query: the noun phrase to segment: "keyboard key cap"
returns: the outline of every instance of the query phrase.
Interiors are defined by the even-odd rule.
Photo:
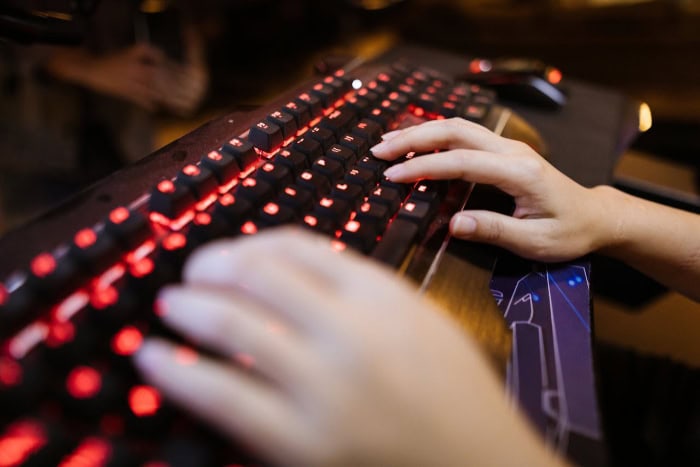
[[[398,215],[398,219],[406,220],[415,224],[419,230],[419,234],[423,233],[434,216],[436,212],[429,202],[410,199],[399,210]]]
[[[196,201],[191,191],[185,186],[179,183],[175,183],[170,180],[162,180],[157,186],[152,189],[149,200],[149,211],[159,213],[170,219],[177,219],[189,209],[193,207]]]
[[[312,164],[311,170],[316,173],[326,177],[330,185],[343,176],[344,170],[340,162],[327,157],[321,157]]]
[[[255,179],[257,178],[248,177],[239,184],[234,192],[234,196],[237,198],[243,198],[249,201],[254,207],[258,208],[271,199],[275,194],[274,188],[269,184],[264,181]]]
[[[233,138],[227,143],[223,145],[221,151],[234,157],[238,164],[241,171],[244,171],[258,160],[258,156],[254,149],[253,145],[251,142],[237,138]]]
[[[322,152],[325,153],[337,140],[334,134],[331,130],[319,126],[315,126],[309,130],[306,134],[311,138],[317,141],[321,144]]]
[[[369,145],[366,139],[362,138],[361,136],[350,134],[345,134],[338,140],[339,144],[348,148],[352,150],[358,158],[362,157],[366,154],[369,149]]]
[[[330,190],[330,183],[326,177],[310,170],[305,170],[297,177],[296,184],[298,187],[309,191],[314,199],[317,199],[327,194]]]
[[[188,187],[197,200],[202,200],[215,193],[218,187],[218,183],[212,172],[208,169],[192,164],[187,164],[177,175],[176,182]]]
[[[298,130],[304,127],[311,121],[311,113],[308,105],[297,101],[291,101],[284,105],[284,111],[290,114],[294,117]]]
[[[310,93],[301,93],[295,100],[295,102],[308,106],[312,118],[320,116],[323,112],[324,105],[321,100],[318,96]]]
[[[306,156],[302,153],[293,149],[283,149],[276,155],[274,160],[276,164],[286,166],[294,176],[298,175],[303,170],[308,167],[308,162]]]
[[[292,145],[292,149],[297,151],[305,155],[307,160],[309,164],[316,160],[317,158],[322,156],[324,152],[322,145],[319,141],[311,137],[302,136],[295,141]]]
[[[237,178],[241,171],[238,163],[233,156],[222,151],[211,151],[200,160],[200,165],[213,173],[217,181],[220,186],[225,185]]]
[[[357,185],[361,188],[364,193],[368,192],[371,188],[375,186],[376,182],[376,178],[374,174],[370,171],[366,169],[355,167],[348,171],[345,175],[344,180],[348,183]]]
[[[347,221],[343,227],[341,235],[338,239],[348,245],[357,249],[363,253],[367,254],[370,253],[377,243],[377,239],[376,230],[374,226],[367,224],[360,220],[354,219],[354,220]]]
[[[277,226],[294,222],[297,217],[294,211],[286,205],[274,202],[269,202],[260,209],[259,216],[260,221],[271,226]]]
[[[266,161],[258,170],[255,175],[256,179],[266,182],[277,192],[281,191],[281,189],[289,184],[293,181],[293,176],[289,169],[282,164],[267,162]]]
[[[265,121],[260,121],[251,127],[248,136],[248,140],[255,146],[267,152],[271,152],[273,149],[282,144],[284,138],[282,129],[276,124]]]
[[[229,193],[221,196],[215,204],[213,211],[215,215],[220,217],[226,221],[233,229],[238,229],[243,222],[248,219],[253,212],[254,208],[252,203],[244,198],[235,196]]]
[[[267,116],[266,120],[271,123],[276,125],[281,128],[283,137],[285,139],[295,136],[298,127],[293,115],[282,110],[276,110]]]
[[[351,128],[351,133],[360,137],[366,140],[369,146],[373,146],[381,140],[382,129],[379,124],[369,119],[363,119]]]
[[[296,185],[289,185],[283,189],[278,198],[279,204],[287,206],[294,210],[298,214],[310,211],[313,205],[313,198],[310,192],[306,190],[298,188]]]
[[[348,169],[350,167],[355,163],[356,159],[356,153],[350,149],[344,146],[337,144],[333,144],[326,153],[326,157],[334,160],[340,163],[344,169]]]
[[[140,245],[152,236],[150,226],[145,216],[139,212],[130,210],[124,206],[115,208],[111,211],[105,222],[105,230],[107,234],[113,237],[122,248],[128,251],[133,249]]]

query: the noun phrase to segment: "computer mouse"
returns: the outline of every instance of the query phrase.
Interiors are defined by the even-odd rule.
[[[558,68],[548,65],[539,60],[515,58],[485,59],[476,58],[470,61],[469,70],[458,78],[493,89],[504,103],[510,102],[518,104],[530,105],[542,108],[555,110],[564,106],[568,100],[562,81],[564,77]]]

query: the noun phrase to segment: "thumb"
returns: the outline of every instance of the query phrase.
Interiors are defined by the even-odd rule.
[[[534,251],[535,239],[543,234],[533,225],[533,220],[520,219],[490,211],[469,210],[456,213],[452,218],[450,224],[450,232],[456,237],[461,239],[491,244],[507,249],[523,257],[530,257],[537,256],[537,252]]]

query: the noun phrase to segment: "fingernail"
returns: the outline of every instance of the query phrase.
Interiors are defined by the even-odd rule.
[[[376,145],[369,149],[374,155],[376,155],[387,150],[387,143],[386,141],[382,141]]]
[[[401,165],[397,165],[390,167],[384,171],[384,175],[387,179],[392,180],[397,177],[401,175],[402,169]]]
[[[473,217],[469,216],[454,216],[452,223],[452,227],[453,233],[463,235],[467,234],[471,234],[475,232],[477,227],[477,222]]]
[[[389,141],[400,134],[403,130],[394,130],[383,134],[381,137],[383,141]]]

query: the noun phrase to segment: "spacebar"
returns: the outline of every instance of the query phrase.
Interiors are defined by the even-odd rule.
[[[388,227],[382,238],[371,254],[371,257],[396,269],[400,267],[411,248],[417,241],[419,229],[415,224],[402,219],[395,219]]]

